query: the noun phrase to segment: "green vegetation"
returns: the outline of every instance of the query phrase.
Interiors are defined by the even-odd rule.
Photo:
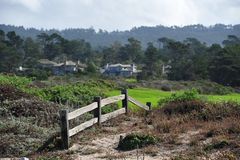
[[[70,104],[81,106],[91,103],[94,96],[102,96],[103,98],[120,94],[119,86],[112,81],[100,80],[92,80],[77,82],[71,79],[67,80],[62,83],[58,83],[56,79],[51,82],[44,82],[34,81],[28,78],[0,74],[0,106],[0,136],[0,149],[2,152],[0,156],[12,155],[21,156],[29,155],[39,149],[48,138],[53,135],[59,130],[59,117],[58,112],[63,106],[56,103],[50,103],[47,101],[69,104],[69,110],[75,109]],[[143,134],[131,134],[126,136],[119,144],[119,149],[128,150],[144,147],[148,145],[159,143],[156,134],[165,133],[180,132],[173,126],[183,125],[181,116],[187,118],[186,122],[193,120],[204,122],[220,122],[219,119],[226,119],[224,126],[219,131],[228,134],[239,134],[239,125],[238,120],[239,114],[239,104],[235,103],[207,103],[201,99],[213,102],[233,101],[240,102],[240,98],[239,94],[218,95],[200,95],[197,90],[178,91],[172,92],[146,88],[134,88],[129,90],[129,95],[143,103],[152,102],[154,107],[163,106],[155,112],[149,112],[144,120],[140,122],[149,124],[154,126],[154,132],[142,132],[145,133],[151,133],[151,135]],[[119,106],[113,104],[103,108],[103,114],[111,112],[119,107],[121,103],[119,101]],[[210,146],[209,150],[221,148],[230,147],[225,143],[220,142]],[[49,150],[58,148],[60,143],[58,139],[54,139],[47,149]],[[70,126],[92,116],[89,114],[71,123]],[[211,127],[212,134],[208,135],[213,137],[218,134],[219,128],[215,129]],[[130,106],[134,111],[139,109],[132,105]],[[233,116],[232,120],[226,121],[229,116]],[[238,125],[227,125],[234,122]],[[157,118],[152,121],[153,117]],[[167,120],[170,116],[171,120]],[[210,133],[208,129],[206,133]],[[34,95],[39,98],[31,96]]]
[[[70,103],[82,105],[85,105],[92,102],[94,96],[100,96],[104,97],[118,95],[120,94],[120,90],[114,89],[117,88],[115,84],[111,82],[102,80],[92,80],[85,82],[80,82],[61,85],[59,84],[55,85],[51,84],[51,86],[45,84],[46,86],[42,88],[32,85],[33,81],[31,78],[21,77],[13,75],[6,75],[0,74],[0,84],[5,84],[12,85],[23,91],[36,96],[44,100],[48,101],[66,103]],[[153,107],[159,106],[158,105],[159,100],[164,99],[164,101],[173,94],[173,98],[184,98],[184,96],[196,96],[192,93],[197,91],[196,90],[192,92],[187,92],[181,96],[182,91],[177,91],[173,92],[167,91],[162,91],[157,89],[143,88],[135,88],[133,89],[128,89],[129,95],[134,98],[145,104],[147,102],[152,102]],[[209,101],[214,102],[218,102],[231,101],[240,102],[240,95],[235,93],[230,94],[222,95],[202,95],[201,97]],[[134,81],[134,79],[127,79],[127,81]],[[133,107],[133,105],[130,105],[131,108],[135,109],[137,107]]]
[[[210,151],[214,149],[220,149],[225,147],[229,145],[229,142],[226,140],[221,140],[223,141],[216,142],[205,147],[204,150],[206,151]]]
[[[164,79],[182,81],[210,80],[226,86],[232,86],[236,87],[240,85],[240,60],[239,56],[240,46],[240,38],[234,35],[229,35],[226,40],[223,41],[222,46],[219,44],[215,44],[208,46],[197,39],[193,38],[187,38],[182,41],[178,41],[164,37],[158,39],[159,46],[158,48],[152,43],[148,43],[147,47],[143,48],[140,41],[132,37],[128,38],[127,43],[121,44],[117,42],[107,47],[102,47],[94,49],[92,48],[90,43],[83,40],[67,40],[58,33],[53,33],[49,34],[45,33],[41,33],[34,39],[27,37],[23,39],[13,31],[6,33],[0,29],[0,72],[13,73],[30,77],[34,77],[40,80],[46,79],[53,74],[52,69],[41,68],[38,64],[38,59],[47,59],[55,62],[59,62],[63,63],[66,59],[76,61],[78,60],[87,65],[84,71],[79,71],[76,75],[86,74],[84,75],[100,76],[98,69],[109,63],[136,64],[141,72],[136,76],[138,80],[145,80]],[[226,91],[220,89],[219,92],[226,93]],[[21,65],[22,71],[18,70]]]
[[[160,146],[162,147],[165,144],[169,144],[174,145],[178,147],[183,144],[186,145],[178,138],[182,137],[184,139],[189,135],[189,147],[184,153],[184,158],[188,157],[188,155],[194,156],[193,160],[195,158],[206,154],[208,158],[210,153],[217,153],[223,151],[230,151],[234,158],[239,157],[239,148],[240,150],[239,141],[240,125],[239,121],[240,111],[240,104],[234,103],[207,103],[203,101],[196,99],[191,95],[187,97],[183,98],[179,101],[179,98],[173,99],[164,104],[162,107],[155,110],[151,112],[144,117],[146,125],[152,124],[154,129],[150,131],[157,137],[162,137]],[[186,95],[187,92],[179,94],[182,95]],[[218,159],[224,159],[223,157]],[[231,159],[230,157],[225,159]]]
[[[180,98],[183,98],[189,94],[193,98],[196,96],[190,92],[184,93],[186,94],[180,94],[184,92],[182,91],[170,92],[158,90],[157,89],[141,88],[136,88],[132,89],[128,89],[129,95],[139,101],[145,104],[147,102],[152,102],[152,106],[154,107],[158,106],[158,104],[159,100],[164,99],[170,97],[173,93],[174,97]],[[239,102],[240,104],[240,94],[238,94],[234,93],[236,94],[218,95],[201,95],[201,98],[208,100],[206,101],[215,102],[223,102],[228,101]],[[107,93],[107,96],[112,96],[121,94],[119,90],[114,90]],[[132,106],[134,105],[130,105],[131,108],[137,108]],[[162,100],[165,101],[167,100]]]
[[[45,84],[46,86],[42,88],[32,85],[33,81],[29,78],[21,77],[13,75],[4,75],[0,74],[0,84],[3,85],[9,85],[14,86],[21,90],[22,91],[40,98],[41,100],[56,102],[66,104],[66,103],[71,104],[85,105],[92,102],[94,97],[95,96],[99,96],[106,97],[105,92],[114,88],[114,84],[106,81],[100,80],[92,80],[85,82],[80,82],[68,84],[48,86],[49,85]]]
[[[170,96],[163,99],[160,99],[158,103],[159,106],[161,106],[166,103],[173,102],[181,102],[186,101],[199,100],[200,98],[199,94],[198,94],[197,90],[193,89],[191,90],[182,92],[174,93]]]
[[[62,103],[65,104],[65,103],[74,104],[84,105],[88,104],[92,102],[94,97],[97,96],[105,97],[104,93],[112,87],[111,84],[108,84],[103,81],[90,81],[86,82],[80,82],[71,84],[61,85],[56,85],[56,86],[39,89],[40,88],[35,88],[27,90],[27,92],[39,97],[44,100]]]
[[[4,84],[5,86],[5,84],[12,85],[18,88],[23,89],[21,88],[25,87],[32,82],[32,79],[24,77],[21,77],[13,75],[6,75],[0,74],[0,85]]]
[[[121,140],[120,141],[118,147],[121,150],[132,150],[137,148],[141,148],[147,146],[147,145],[156,144],[158,139],[153,136],[147,135],[136,133],[134,134],[130,134],[125,137]]]
[[[212,102],[227,102],[225,101],[239,102],[240,104],[240,94],[235,93],[235,94],[220,95],[206,95],[208,100]]]
[[[78,107],[91,103],[94,96],[106,97],[120,94],[119,88],[129,88],[129,95],[143,103],[152,102],[153,107],[162,107],[154,112],[149,112],[140,123],[150,124],[153,131],[158,134],[170,132],[169,136],[187,130],[195,125],[210,136],[224,135],[233,140],[238,142],[238,138],[232,136],[239,136],[240,94],[233,93],[231,86],[236,88],[240,86],[240,39],[233,35],[228,36],[228,39],[223,42],[223,46],[216,44],[208,46],[194,38],[188,38],[182,41],[178,41],[166,38],[158,39],[159,49],[150,42],[146,49],[142,48],[141,41],[130,37],[126,43],[122,44],[116,43],[107,47],[92,49],[91,44],[82,40],[69,40],[56,33],[47,34],[43,33],[38,35],[36,40],[27,37],[23,39],[13,31],[5,33],[0,29],[0,72],[9,75],[0,74],[0,158],[7,155],[14,156],[23,156],[31,154],[41,147],[49,137],[59,130],[59,117],[58,112],[63,106],[58,104],[65,104],[71,111],[72,105]],[[80,83],[75,80],[60,83],[54,80],[45,82],[33,80],[46,80],[52,75],[52,71],[45,69],[39,69],[37,63],[39,59],[48,59],[57,62],[62,62],[66,60],[79,60],[88,66],[84,71],[74,76],[87,75],[87,79],[81,78]],[[107,63],[135,63],[142,72],[136,76],[137,80],[132,78],[126,79],[124,83],[114,83],[99,79],[98,69]],[[158,141],[154,136],[139,134],[130,134],[120,141],[119,148],[123,150],[129,150],[143,147],[150,144],[154,144]],[[206,150],[221,149],[229,146],[232,142],[225,140],[221,140],[209,146]],[[156,83],[152,81],[164,79],[174,80],[176,89],[167,81],[164,86],[161,81]],[[119,106],[115,104],[103,108],[103,113],[111,112]],[[75,122],[79,122],[86,117],[82,117],[70,123],[70,128]],[[51,143],[52,148],[57,148],[58,141]],[[16,71],[21,65],[25,69],[22,71]],[[129,105],[134,111],[139,107]],[[14,74],[31,77],[32,78],[19,77]],[[169,141],[173,144],[175,139],[170,137]],[[164,91],[150,88],[157,88],[156,85]],[[74,77],[72,76],[64,76],[65,79]],[[192,88],[196,88],[196,90],[185,91]],[[162,71],[164,65],[167,72]],[[90,80],[90,76],[97,79]],[[149,88],[141,88],[138,86],[144,86]],[[208,82],[210,80],[217,83]],[[234,146],[239,148],[239,144]],[[49,159],[59,159],[53,157]],[[179,90],[173,92],[170,90]]]
[[[136,83],[137,81],[137,79],[133,78],[126,78],[125,81],[129,83]]]
[[[147,102],[151,102],[153,106],[153,107],[157,106],[159,99],[162,99],[167,97],[171,95],[171,92],[167,92],[159,90],[146,88],[136,88],[132,89],[128,89],[128,92],[129,96],[130,96],[141,102],[145,104]],[[121,94],[119,90],[114,90],[107,93],[108,96],[113,96]],[[134,110],[137,110],[138,108],[131,104],[130,103],[130,108]]]

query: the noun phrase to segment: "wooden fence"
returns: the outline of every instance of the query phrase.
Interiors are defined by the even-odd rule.
[[[133,98],[129,96],[127,90],[122,90],[121,95],[105,98],[106,99],[101,99],[101,97],[96,97],[94,98],[94,102],[84,107],[83,107],[71,112],[68,112],[68,110],[62,110],[60,111],[61,131],[61,136],[63,145],[63,149],[68,149],[69,147],[69,141],[70,137],[87,128],[95,124],[101,125],[101,123],[118,116],[121,114],[126,113],[127,115],[128,111],[128,102],[130,102],[146,110],[150,110],[151,108],[151,103],[147,101],[146,105],[143,104]],[[71,129],[69,129],[69,121],[82,115],[85,113],[89,112],[93,110],[94,116],[94,118],[83,123]],[[122,101],[122,108],[107,114],[102,115],[101,110],[101,108],[109,104],[111,104],[119,101]]]

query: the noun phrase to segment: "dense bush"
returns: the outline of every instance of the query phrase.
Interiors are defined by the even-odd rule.
[[[193,87],[197,88],[198,92],[201,94],[211,94],[224,95],[229,94],[234,92],[234,89],[230,87],[224,86],[220,84],[214,82],[204,81],[195,81],[197,82],[193,82]]]
[[[170,102],[164,105],[162,108],[165,114],[169,115],[176,114],[185,114],[190,113],[194,111],[198,112],[200,111],[205,107],[205,103],[201,102],[203,101],[195,100],[190,100],[188,101],[171,102]]]
[[[105,97],[105,92],[110,89],[114,89],[115,85],[110,82],[102,80],[93,80],[82,82],[73,83],[73,82],[65,84],[50,84],[52,85],[41,84],[42,87],[39,87],[32,82],[32,79],[13,75],[4,75],[0,74],[0,83],[1,87],[0,100],[2,101],[8,98],[14,98],[15,94],[15,100],[18,95],[24,97],[29,94],[39,97],[43,100],[61,103],[66,104],[85,105],[93,101],[94,96],[98,96]]]
[[[21,77],[13,75],[6,75],[0,74],[0,84],[6,85],[4,84],[6,84],[14,86],[21,89],[22,88],[31,83],[32,81],[32,79],[31,78]]]
[[[17,100],[23,98],[28,98],[32,96],[28,94],[23,92],[24,91],[22,91],[11,85],[6,85],[0,84],[0,102],[2,102],[6,100],[10,101],[13,100]]]
[[[32,77],[37,80],[47,80],[50,75],[51,75],[51,71],[50,70],[46,70],[45,68],[45,70],[37,69],[32,69],[28,70],[22,73],[21,72],[17,74],[19,75],[28,77]]]
[[[171,91],[171,86],[169,85],[163,85],[161,88],[161,90],[166,91]]]
[[[215,142],[212,144],[208,145],[203,149],[206,151],[210,151],[214,149],[220,149],[225,147],[229,145],[229,142],[227,140],[223,140],[221,141]]]
[[[167,103],[174,102],[182,102],[186,101],[197,100],[201,99],[201,98],[198,93],[196,89],[192,89],[192,90],[185,91],[180,93],[174,93],[169,97],[159,100],[158,105],[159,103],[159,107],[160,106]]]
[[[105,97],[105,92],[106,90],[112,88],[111,84],[107,83],[104,81],[90,81],[86,82],[80,82],[71,84],[59,85],[38,89],[40,88],[33,88],[28,90],[27,92],[37,96],[44,100],[61,103],[66,104],[71,104],[84,105],[88,104],[92,102],[94,97],[97,96]]]
[[[189,117],[200,120],[208,121],[211,120],[218,120],[223,118],[226,117],[235,115],[236,117],[240,116],[240,107],[238,103],[231,102],[219,103],[212,103],[204,101],[204,99],[200,96],[199,95],[196,90],[189,90],[191,91],[186,91],[181,93],[173,94],[169,97],[166,98],[159,101],[159,105],[161,106],[161,110],[160,111],[167,115],[180,114],[188,114]],[[193,114],[189,114],[189,113],[193,112]]]
[[[211,103],[205,105],[203,109],[199,112],[193,116],[199,120],[209,121],[210,120],[219,120],[223,119],[227,117],[235,117],[239,118],[240,116],[240,105],[236,103],[228,102],[226,103],[222,103],[214,104],[216,103],[211,104]]]
[[[155,144],[157,143],[157,139],[153,136],[141,134],[134,133],[136,134],[131,134],[127,135],[124,139],[120,140],[118,147],[121,150],[130,150],[143,147],[148,145]]]

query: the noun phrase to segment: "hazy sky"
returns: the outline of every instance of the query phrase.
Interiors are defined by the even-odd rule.
[[[212,25],[216,23],[233,24],[240,24],[240,0],[0,0],[0,24],[22,25],[26,27],[47,28],[54,28],[58,29],[71,28],[87,28],[92,27],[96,29],[102,28],[102,29],[110,31],[115,30],[128,30],[135,26],[149,26],[164,25],[169,26],[176,25],[181,26],[191,24],[197,24]]]

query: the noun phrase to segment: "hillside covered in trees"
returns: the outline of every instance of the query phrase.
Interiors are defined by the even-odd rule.
[[[141,41],[132,37],[128,39],[126,44],[122,44],[116,42],[109,46],[96,49],[89,43],[84,40],[69,40],[56,33],[50,34],[42,33],[38,35],[36,39],[29,38],[24,38],[11,31],[6,33],[0,29],[0,72],[14,73],[19,66],[30,68],[25,76],[46,78],[51,74],[45,70],[39,70],[36,66],[39,59],[46,59],[58,62],[62,62],[66,60],[78,60],[86,64],[87,63],[86,74],[94,74],[98,76],[100,68],[109,63],[136,64],[142,72],[137,75],[137,79],[160,79],[192,81],[197,80],[210,80],[228,86],[240,86],[240,38],[234,35],[229,35],[221,44],[213,44],[209,46],[195,38],[187,38],[182,41],[178,41],[164,37],[158,39],[159,47],[154,46],[154,44],[149,42],[146,49],[142,47]],[[163,66],[169,66],[167,73],[163,74],[162,70]]]
[[[127,43],[128,38],[132,37],[139,40],[144,47],[146,47],[148,42],[152,42],[156,47],[158,44],[158,39],[164,37],[177,40],[178,41],[182,41],[188,37],[192,37],[197,39],[201,42],[203,42],[209,45],[216,43],[220,44],[224,40],[226,39],[228,35],[233,35],[240,36],[240,25],[229,25],[217,24],[213,26],[207,27],[200,24],[196,25],[192,25],[180,27],[176,26],[168,27],[160,25],[153,27],[144,27],[144,26],[131,29],[130,31],[117,31],[109,32],[102,30],[97,31],[92,28],[86,29],[80,29],[76,28],[76,29],[71,28],[62,30],[54,30],[56,29],[46,30],[42,29],[40,30],[33,28],[27,28],[1,24],[0,29],[5,32],[14,31],[22,37],[27,37],[36,38],[40,33],[44,32],[48,34],[57,33],[63,37],[69,40],[78,40],[83,39],[88,42],[94,47],[101,46],[108,46],[114,42],[117,41],[123,44]]]

